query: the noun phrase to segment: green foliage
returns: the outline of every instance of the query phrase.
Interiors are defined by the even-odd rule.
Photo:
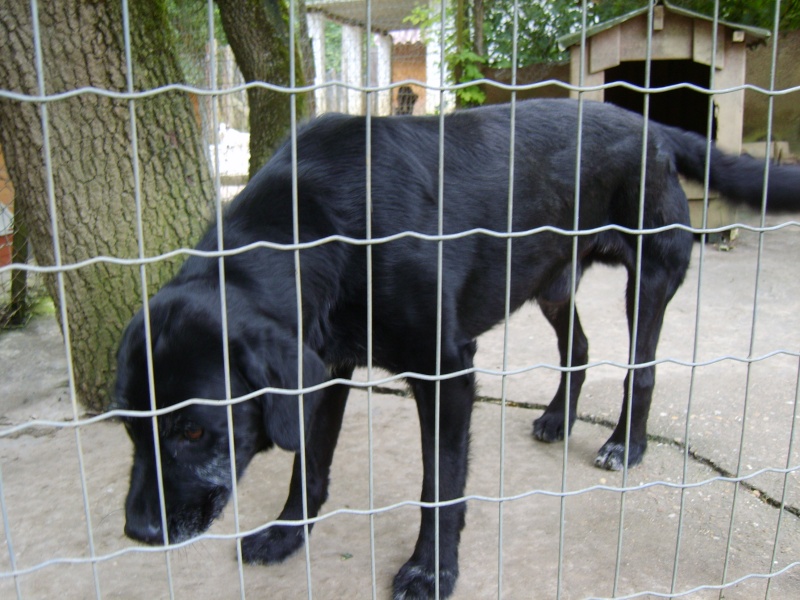
[[[776,0],[718,0],[719,8],[719,18],[731,22],[773,30],[774,23]],[[597,0],[591,3],[590,13],[600,21],[604,21],[647,5],[645,0]],[[779,28],[782,32],[800,28],[800,0],[782,0],[781,5],[781,12],[779,22]],[[672,5],[677,6],[709,16],[713,16],[717,0],[670,0]]]
[[[459,47],[459,43],[463,43],[464,31],[460,32],[448,29],[445,36],[445,61],[450,72],[456,74],[456,83],[467,83],[483,78],[481,66],[487,63],[485,57],[479,56],[469,47]],[[423,39],[428,43],[440,44],[438,31],[441,23],[441,13],[430,5],[416,5],[409,16],[403,20],[409,24],[420,29]],[[459,106],[473,106],[482,104],[486,98],[485,93],[477,85],[473,85],[455,90]],[[455,19],[456,3],[450,2],[447,6],[447,19],[452,23]]]
[[[458,83],[466,83],[480,79],[484,76],[479,66],[485,64],[485,59],[468,49],[464,49],[452,55],[448,56],[448,63],[453,72],[461,73],[460,74]],[[473,106],[483,104],[486,99],[486,95],[482,89],[475,85],[461,88],[456,91],[462,106]]]
[[[440,15],[434,9],[432,5],[420,4],[416,4],[409,15],[402,20],[415,27],[418,27],[428,42],[435,41],[431,39],[431,31],[440,21]]]
[[[774,22],[775,0],[719,0],[719,18],[725,20],[746,25],[772,29]],[[714,14],[715,0],[678,0],[674,4],[709,16]],[[782,3],[781,29],[785,29],[784,22],[784,17],[791,17],[791,12],[795,13],[796,19],[799,6],[797,2],[790,2]],[[794,9],[790,6],[794,4]]]
[[[776,0],[671,0],[671,4],[709,16],[713,16],[716,2],[719,4],[719,18],[731,22],[773,30],[776,4]],[[616,17],[646,5],[646,0],[597,0],[590,3],[590,13],[600,21]],[[781,5],[781,12],[779,22],[779,30],[784,31],[797,29],[800,25],[800,0],[782,0]]]
[[[514,27],[513,5],[506,0],[486,0],[484,4],[485,15],[484,32],[486,43],[487,64],[493,67],[508,68],[512,67],[513,47],[516,40],[517,58],[517,67],[539,62],[563,60],[565,56],[558,47],[557,38],[576,29],[581,23],[581,3],[573,0],[555,0],[544,2],[538,2],[530,0],[519,2],[516,35]]]
[[[646,6],[646,0],[600,0],[592,2],[588,2],[588,16],[587,20],[589,24],[597,23],[606,21],[628,13]],[[675,2],[676,6],[680,3]]]
[[[782,3],[782,10],[780,26],[781,30],[786,31],[791,31],[800,29],[800,0],[785,0]]]

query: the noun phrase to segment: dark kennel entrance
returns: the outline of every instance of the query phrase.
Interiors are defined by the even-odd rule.
[[[708,132],[708,95],[689,88],[680,88],[670,91],[650,94],[650,116],[653,120],[666,124],[697,132],[705,136]],[[650,88],[658,88],[683,83],[689,83],[708,89],[710,81],[710,67],[690,60],[676,60],[655,60],[651,62]],[[623,81],[639,86],[645,87],[645,61],[627,61],[606,70],[605,75],[607,83]],[[612,87],[605,90],[605,101],[643,114],[645,94],[622,87]],[[711,139],[716,139],[716,115],[712,121]]]

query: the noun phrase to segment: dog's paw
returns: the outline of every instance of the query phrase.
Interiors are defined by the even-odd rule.
[[[617,442],[607,441],[601,448],[594,462],[596,467],[615,471],[622,470],[624,465],[625,449],[625,445]],[[629,447],[628,462],[628,468],[632,467],[638,464],[642,461],[646,448],[646,443],[640,444],[631,442]]]
[[[546,412],[533,422],[533,435],[536,440],[550,443],[563,440],[565,436],[564,417],[564,413],[555,413],[549,414]],[[574,417],[570,419],[574,424]],[[571,431],[572,422],[569,428]]]
[[[435,574],[433,569],[422,565],[413,560],[409,560],[400,570],[394,578],[393,589],[393,600],[426,600],[435,598]],[[439,597],[443,599],[449,597],[453,592],[458,575],[458,570],[439,568]]]
[[[242,539],[242,554],[245,562],[259,564],[271,564],[280,562],[295,552],[304,544],[303,526],[280,526],[276,525],[258,533],[247,536]]]

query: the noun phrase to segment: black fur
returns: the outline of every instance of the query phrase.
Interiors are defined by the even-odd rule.
[[[220,512],[231,490],[226,407],[194,405],[158,418],[168,535],[164,535],[158,497],[152,418],[125,420],[136,450],[126,508],[128,536],[150,543],[175,542],[203,531]],[[231,391],[234,397],[267,387],[292,389],[298,387],[295,258],[292,251],[259,248],[225,258]],[[191,257],[176,277],[150,301],[157,406],[163,407],[194,397],[225,398],[217,259]],[[364,246],[334,241],[300,251],[303,310],[303,387],[315,386],[333,377],[347,377],[367,359],[367,252]],[[373,363],[392,372],[436,373],[437,242],[407,236],[372,246]],[[328,116],[308,124],[298,135],[299,236],[305,243],[333,235],[366,238],[366,188],[365,121],[362,117]],[[507,231],[510,113],[508,105],[459,112],[446,117],[444,139],[444,233],[451,234],[478,228]],[[376,239],[408,231],[437,234],[439,118],[394,117],[372,119],[372,234]],[[542,100],[519,103],[516,112],[513,231],[520,232],[546,225],[572,229],[578,105],[573,101]],[[504,316],[506,239],[477,234],[443,243],[441,339],[441,373],[472,368],[476,338]],[[579,227],[584,230],[609,225],[638,227],[643,122],[641,117],[609,105],[586,103],[583,130]],[[562,363],[567,364],[572,238],[552,231],[513,239],[511,308],[536,299],[558,335]],[[292,163],[287,145],[258,173],[227,210],[223,221],[226,250],[259,241],[292,242]],[[688,223],[688,206],[676,173],[703,178],[706,141],[700,136],[651,123],[647,144],[644,228]],[[690,259],[692,233],[678,228],[641,236],[641,294],[635,359],[642,364],[654,358],[665,308],[682,281]],[[297,452],[300,447],[297,395],[266,394],[232,407],[237,472],[240,476],[254,454],[275,444]],[[330,466],[349,390],[338,385],[304,395],[309,515],[315,517],[326,498]],[[469,373],[441,381],[440,500],[461,497],[465,485],[474,379]],[[640,463],[646,447],[646,424],[654,382],[653,366],[632,371],[632,399],[626,378],[621,420],[595,460],[599,467],[620,469],[624,461],[626,404],[632,401],[628,465]],[[145,411],[150,405],[142,313],[127,328],[119,354],[118,400],[122,407]],[[417,547],[394,581],[394,598],[426,598],[434,593],[434,513],[424,508]],[[612,230],[578,237],[578,276],[595,261],[622,265],[629,271],[628,315],[631,320],[637,236]],[[760,206],[763,162],[724,155],[713,150],[710,183],[735,201]],[[435,383],[414,376],[407,378],[417,402],[421,428],[424,473],[421,499],[434,500]],[[440,596],[451,594],[458,574],[458,543],[466,512],[464,503],[440,509]],[[280,561],[304,543],[301,527],[273,527],[242,540],[245,560],[264,563]],[[550,406],[534,423],[533,436],[544,441],[561,440],[573,425],[584,371],[572,372],[569,421],[565,423],[566,373]],[[800,169],[777,166],[770,171],[769,207],[799,209]],[[303,518],[301,478],[298,459],[281,519]],[[585,365],[588,359],[587,341],[576,314],[571,365]],[[216,229],[211,228],[197,248],[216,250]]]

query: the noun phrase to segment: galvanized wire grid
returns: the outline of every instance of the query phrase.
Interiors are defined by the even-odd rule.
[[[566,499],[605,490],[619,495],[619,523],[612,597],[690,597],[694,592],[719,590],[720,598],[728,589],[750,578],[772,579],[800,566],[800,559],[768,573],[754,572],[732,582],[727,579],[740,486],[734,485],[722,581],[709,581],[692,589],[678,589],[678,567],[683,543],[686,492],[721,482],[744,483],[765,473],[783,474],[783,497],[780,500],[772,563],[774,564],[784,516],[790,474],[800,472],[800,465],[792,465],[793,442],[800,404],[800,366],[798,368],[791,435],[785,464],[744,473],[742,450],[744,444],[744,422],[736,472],[730,476],[715,476],[702,481],[689,481],[688,468],[690,462],[690,420],[696,372],[699,368],[731,360],[747,365],[747,383],[742,418],[746,419],[750,400],[750,370],[753,364],[779,354],[800,359],[798,349],[776,349],[757,355],[754,344],[758,324],[758,299],[764,238],[771,231],[798,226],[800,223],[789,221],[767,227],[765,212],[762,210],[760,226],[737,224],[720,228],[707,228],[709,173],[706,171],[703,226],[694,230],[681,225],[645,229],[642,227],[644,187],[642,184],[640,197],[639,227],[635,231],[613,225],[592,230],[580,230],[578,216],[580,186],[576,185],[576,211],[572,230],[562,230],[548,226],[522,232],[512,232],[516,92],[554,84],[580,92],[599,90],[610,86],[585,86],[582,78],[577,87],[551,80],[534,84],[517,85],[518,0],[512,6],[514,40],[511,85],[490,83],[511,91],[511,142],[510,142],[508,227],[506,231],[492,231],[480,228],[446,235],[443,233],[444,165],[444,117],[447,108],[447,94],[468,84],[448,85],[444,66],[440,67],[438,87],[418,81],[393,82],[390,86],[356,86],[341,82],[296,87],[293,51],[291,85],[285,89],[264,81],[220,89],[216,78],[216,54],[209,53],[211,84],[209,89],[178,84],[136,92],[130,51],[128,0],[123,0],[127,77],[125,93],[98,89],[73,90],[62,94],[48,94],[43,74],[37,0],[31,0],[38,80],[37,96],[24,95],[0,89],[0,96],[39,105],[56,262],[53,265],[11,265],[0,270],[7,271],[12,268],[55,275],[61,303],[61,322],[69,322],[69,308],[65,302],[64,273],[100,262],[138,267],[141,279],[141,295],[147,315],[147,299],[153,291],[147,289],[147,266],[171,257],[195,255],[219,258],[223,333],[227,331],[224,257],[258,248],[276,248],[293,252],[296,266],[297,315],[300,329],[298,333],[298,390],[266,388],[241,397],[232,397],[227,335],[224,340],[226,399],[221,403],[228,407],[228,423],[232,423],[232,406],[267,392],[300,396],[300,424],[303,426],[303,394],[343,382],[356,388],[363,388],[368,395],[369,498],[367,509],[335,509],[309,519],[306,511],[304,522],[308,533],[308,525],[342,515],[364,515],[370,517],[371,598],[379,597],[384,584],[377,582],[375,516],[407,506],[424,506],[415,498],[416,490],[409,492],[410,499],[384,506],[375,505],[373,479],[373,394],[381,393],[381,387],[409,376],[436,382],[437,422],[437,497],[432,506],[445,506],[461,501],[496,503],[499,513],[497,598],[503,597],[503,580],[514,575],[503,571],[504,508],[515,501],[535,496],[553,497],[560,500],[560,511],[552,517],[559,520],[556,597],[564,594],[564,567]],[[611,360],[592,361],[587,366],[565,367],[543,363],[528,364],[518,368],[510,368],[508,343],[510,329],[510,278],[512,265],[512,239],[548,231],[573,237],[571,320],[569,330],[570,345],[573,335],[579,237],[610,229],[638,234],[637,266],[641,259],[641,236],[671,229],[690,229],[705,241],[706,235],[728,231],[736,227],[759,234],[757,274],[753,293],[750,345],[747,356],[724,353],[707,360],[699,360],[698,333],[701,320],[700,301],[703,291],[703,273],[706,263],[705,244],[700,245],[693,353],[691,362],[668,357],[644,363],[636,363],[634,351],[639,324],[634,320],[631,337],[631,350],[627,363]],[[220,165],[217,104],[220,98],[257,86],[276,89],[291,95],[294,225],[293,244],[256,243],[242,248],[223,251],[220,168],[215,169],[217,231],[219,246],[216,252],[202,252],[182,247],[158,256],[145,256],[135,107],[137,101],[168,90],[179,90],[208,98],[211,104],[212,131],[215,132],[213,165]],[[606,365],[626,370],[667,363],[692,369],[688,409],[683,440],[683,470],[679,481],[653,481],[631,485],[627,468],[623,469],[622,485],[600,485],[569,491],[568,443],[564,444],[560,490],[532,489],[518,494],[505,494],[506,428],[505,427],[508,402],[507,384],[509,377],[538,369],[569,372]],[[425,87],[429,93],[439,94],[439,222],[436,236],[411,231],[375,239],[368,217],[366,239],[353,239],[341,235],[303,243],[299,241],[296,164],[297,165],[297,94],[311,92],[322,87],[338,86],[366,93],[368,97],[408,83]],[[79,94],[93,94],[128,100],[139,247],[137,258],[98,256],[76,264],[62,264],[58,240],[61,238],[56,217],[56,199],[53,191],[53,173],[50,159],[50,123],[47,108],[52,103]],[[334,380],[312,387],[303,387],[301,277],[302,277],[301,250],[337,241],[366,247],[368,281],[368,363],[366,368],[367,380]],[[380,378],[372,366],[372,248],[407,236],[435,242],[438,247],[437,340],[436,375],[405,373]],[[454,373],[443,372],[441,366],[443,248],[448,241],[479,234],[507,240],[506,271],[506,317],[504,323],[502,370],[478,367]],[[501,425],[497,496],[476,495],[440,503],[438,496],[438,471],[439,384],[443,380],[470,373],[501,378],[500,419]],[[129,546],[112,553],[97,554],[87,485],[81,433],[90,426],[118,416],[138,416],[152,419],[154,432],[157,432],[156,417],[192,404],[220,404],[220,401],[193,399],[165,409],[156,409],[154,403],[146,413],[117,410],[90,418],[81,418],[73,375],[68,328],[64,328],[72,419],[66,422],[37,419],[0,430],[0,439],[37,427],[74,430],[89,551],[85,557],[58,556],[25,568],[19,567],[13,543],[13,521],[6,508],[2,464],[0,464],[0,506],[10,569],[0,572],[0,580],[13,578],[18,598],[25,597],[20,584],[23,577],[46,576],[49,566],[91,564],[95,597],[104,597],[97,566],[131,553],[163,553],[169,586],[168,597],[181,596],[180,591],[174,588],[171,567],[172,554],[201,540],[236,540],[239,596],[246,597],[241,537],[281,522],[272,521],[252,530],[243,530],[239,522],[237,486],[235,484],[231,503],[235,531],[232,534],[207,533],[198,538],[164,548]],[[670,593],[643,590],[619,596],[620,570],[625,537],[626,498],[632,493],[654,487],[672,488],[680,491],[678,534],[675,542],[674,560]],[[689,84],[650,88],[653,7],[648,11],[648,41],[644,87],[621,85],[644,93],[644,116],[649,114],[650,94],[686,87],[709,95],[708,131],[713,118],[712,90],[718,41],[719,2],[715,3],[709,90]],[[775,88],[780,0],[775,0],[775,22],[772,37],[771,83],[768,90],[746,86],[769,96],[769,120],[767,145],[772,140],[773,97],[800,90],[800,87],[781,90]],[[372,172],[370,126],[366,127],[367,215],[372,214],[371,180],[376,174]],[[305,544],[305,595],[313,598],[311,546],[313,539]],[[581,75],[586,58],[587,0],[582,0]],[[294,35],[300,17],[296,2],[290,1],[290,46],[295,47]],[[446,1],[439,5],[438,44],[445,47]],[[151,398],[155,396],[149,319],[146,319]],[[214,19],[213,1],[206,5],[210,46],[214,44]],[[364,2],[364,21],[367,31],[372,31],[372,1]],[[582,151],[582,128],[578,127],[577,162],[579,166]],[[368,123],[373,118],[372,102],[364,103]],[[642,181],[647,167],[647,153],[642,149]],[[579,96],[579,123],[582,123],[584,97]],[[742,87],[714,90],[715,95],[742,89]],[[366,72],[371,72],[371,52],[366,53]],[[233,457],[233,432],[229,425],[229,448]],[[236,465],[232,459],[231,474],[236,483]],[[163,482],[159,481],[163,515]],[[648,133],[647,120],[644,121],[644,139]],[[575,178],[579,183],[580,169],[576,166]],[[301,452],[303,472],[305,468],[304,450]],[[634,305],[638,306],[638,281]],[[711,139],[707,143],[707,156],[710,155]]]

